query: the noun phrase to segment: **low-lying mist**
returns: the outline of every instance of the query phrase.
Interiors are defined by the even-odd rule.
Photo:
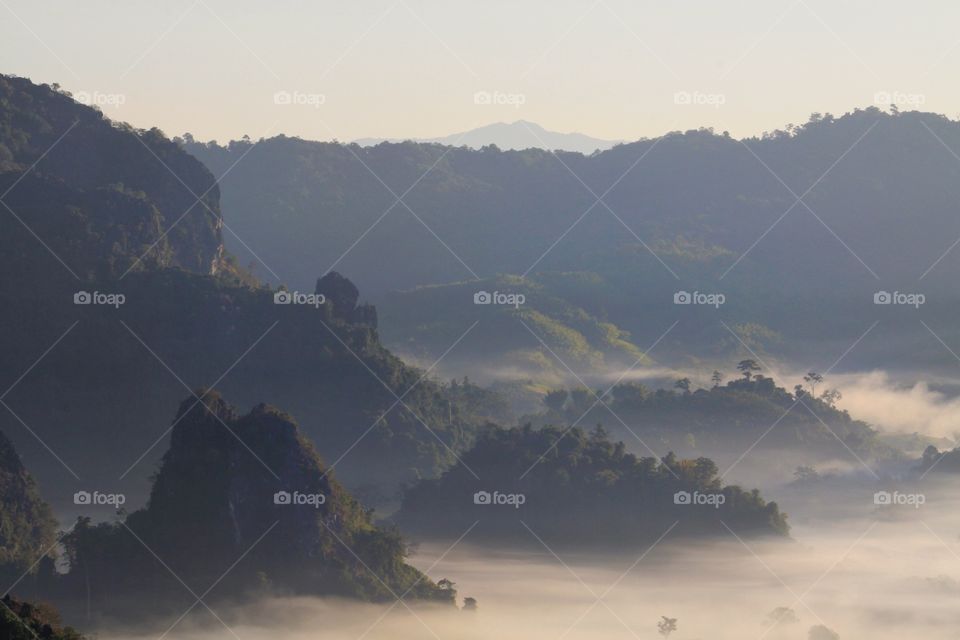
[[[469,538],[419,546],[411,560],[436,580],[445,577],[455,581],[461,597],[477,598],[477,611],[368,604],[307,598],[273,599],[231,610],[217,610],[230,631],[205,611],[178,624],[166,637],[200,640],[255,640],[324,638],[351,640],[475,639],[526,640],[659,638],[662,616],[676,619],[677,629],[668,637],[681,640],[810,639],[902,640],[955,638],[960,619],[960,518],[954,508],[955,480],[899,489],[901,505],[877,506],[869,491],[824,491],[812,486],[807,495],[793,497],[793,540],[777,542],[740,539],[735,531],[712,541],[671,540],[669,534],[658,544],[638,546],[632,553],[615,556],[583,552],[521,552],[472,546]],[[165,630],[153,628],[134,633],[100,630],[104,640],[155,640]],[[923,495],[923,504],[906,504],[907,495]]]

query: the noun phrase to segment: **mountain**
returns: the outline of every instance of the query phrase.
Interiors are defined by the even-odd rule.
[[[54,88],[40,88],[23,78],[0,76],[0,192],[7,207],[3,222],[5,232],[17,240],[26,233],[30,239],[17,244],[15,251],[3,252],[2,265],[10,280],[42,277],[37,268],[54,273],[65,266],[80,278],[100,278],[148,268],[177,267],[198,273],[214,274],[224,269],[218,187],[212,174],[198,161],[183,152],[157,129],[142,132],[106,119],[99,111],[79,106],[69,95]]]
[[[695,352],[705,358],[728,358],[741,347],[725,327],[754,327],[752,349],[776,356],[832,363],[878,319],[883,320],[843,364],[864,367],[911,357],[911,364],[946,367],[952,358],[915,319],[915,306],[874,304],[877,292],[925,294],[925,321],[948,344],[960,343],[953,319],[960,307],[953,283],[960,274],[960,253],[950,250],[960,231],[954,204],[960,197],[960,164],[949,150],[960,149],[960,123],[930,112],[883,112],[872,107],[839,116],[814,114],[808,123],[743,141],[702,128],[620,145],[594,155],[529,149],[522,151],[459,148],[410,142],[364,147],[280,137],[225,145],[186,143],[186,149],[216,171],[223,171],[249,152],[220,184],[237,233],[292,287],[332,267],[346,273],[378,305],[392,291],[508,275],[539,279],[553,274],[586,273],[598,284],[592,291],[561,285],[551,293],[631,334],[640,344],[652,344],[676,319],[683,322],[656,347],[659,360],[678,364]],[[674,294],[723,294],[722,305],[674,305]],[[230,247],[248,259],[245,249],[236,242]],[[408,336],[394,337],[389,344],[402,345]]]
[[[248,406],[267,401],[288,408],[338,471],[340,478],[372,505],[390,499],[404,482],[438,473],[486,420],[463,409],[475,405],[472,386],[448,396],[448,387],[407,366],[380,344],[375,309],[361,302],[358,288],[335,272],[298,289],[280,293],[260,283],[224,249],[218,182],[206,167],[157,130],[138,130],[113,122],[53,86],[35,85],[22,78],[0,77],[1,194],[6,188],[0,220],[0,355],[7,365],[0,428],[10,436],[56,509],[75,513],[74,493],[94,488],[127,494],[131,502],[149,492],[148,478],[170,433],[166,409],[194,388],[214,385]]]
[[[36,640],[40,637],[44,640],[84,640],[83,636],[70,626],[63,626],[58,613],[49,605],[26,602],[13,597],[8,594],[3,596],[2,603],[0,607],[0,635],[9,640]]]
[[[899,451],[883,441],[878,431],[834,406],[836,392],[822,388],[817,396],[803,388],[789,392],[762,374],[734,378],[724,385],[694,389],[689,379],[677,380],[677,389],[650,389],[638,382],[625,382],[615,385],[599,397],[587,388],[555,389],[544,397],[545,411],[527,418],[535,427],[556,424],[603,424],[617,437],[632,443],[642,442],[658,450],[670,449],[684,456],[710,455],[727,466],[740,465],[746,453],[755,453],[744,466],[759,464],[768,468],[767,476],[781,476],[799,466],[839,460],[855,465],[901,459]]]
[[[670,530],[674,536],[729,536],[724,524],[744,535],[786,536],[789,530],[785,516],[774,502],[765,502],[756,490],[749,492],[734,486],[724,486],[715,464],[710,459],[680,460],[671,453],[662,459],[639,458],[627,452],[623,442],[612,442],[601,428],[588,435],[578,428],[546,427],[538,430],[527,427],[490,431],[453,467],[437,479],[424,480],[406,492],[396,519],[404,530],[424,539],[456,537],[473,525],[470,538],[490,542],[505,541],[537,545],[537,536],[550,545],[592,545],[603,549],[630,547],[652,542]]]
[[[419,143],[433,143],[458,147],[463,146],[478,149],[491,145],[506,150],[520,150],[532,148],[567,151],[588,154],[609,149],[622,141],[597,139],[580,133],[562,133],[548,130],[533,122],[519,120],[511,123],[497,122],[467,131],[437,138],[410,140]],[[374,146],[385,142],[392,143],[403,142],[403,139],[385,139],[365,138],[354,141],[362,147]]]
[[[582,276],[581,286],[588,287],[592,281],[588,274],[558,274],[555,279],[520,278],[507,276],[439,285],[431,285],[386,295],[379,306],[383,321],[382,338],[393,350],[409,361],[431,363],[453,343],[458,347],[443,359],[443,368],[458,371],[469,371],[475,378],[552,381],[557,385],[568,378],[567,366],[582,371],[597,371],[614,366],[651,363],[627,332],[563,298],[555,295],[556,280],[562,279],[571,289]],[[474,323],[474,327],[457,343],[459,337]],[[482,354],[482,362],[477,364],[478,354]]]
[[[214,391],[206,391],[200,404],[192,395],[181,403],[169,447],[156,474],[147,506],[116,522],[95,524],[83,517],[64,540],[70,571],[63,578],[59,596],[73,607],[80,605],[100,615],[140,616],[142,611],[182,610],[194,600],[179,580],[191,585],[218,585],[214,599],[243,598],[251,595],[286,594],[335,595],[377,601],[393,600],[391,593],[406,593],[413,600],[453,602],[454,591],[442,589],[404,561],[404,547],[397,532],[373,526],[369,513],[342,487],[288,414],[262,404],[241,416]]]
[[[50,508],[40,495],[35,482],[22,463],[12,444],[4,434],[0,432],[0,504],[3,508],[0,512],[0,581],[6,586],[22,579],[27,572],[36,574],[39,560],[50,552],[56,541],[57,525]]]

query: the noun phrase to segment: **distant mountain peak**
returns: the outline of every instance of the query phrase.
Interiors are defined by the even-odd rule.
[[[422,139],[413,139],[414,142],[431,142],[454,146],[465,146],[478,149],[492,144],[504,150],[520,150],[531,148],[577,152],[589,154],[595,151],[608,149],[623,141],[595,138],[579,132],[563,133],[546,129],[542,125],[528,120],[519,119],[512,122],[495,122],[466,131],[436,138]],[[401,142],[405,139],[364,138],[355,141],[362,146],[371,146],[385,142]]]

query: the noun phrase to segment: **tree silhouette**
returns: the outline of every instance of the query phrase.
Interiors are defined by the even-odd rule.
[[[544,402],[550,410],[558,413],[562,411],[563,407],[567,400],[568,396],[568,391],[564,389],[549,391],[544,398]]]
[[[664,616],[662,616],[662,620],[657,625],[659,633],[665,637],[668,637],[673,632],[677,630],[677,619]]]
[[[737,368],[743,375],[745,379],[749,381],[753,373],[761,370],[760,365],[754,359],[746,359],[738,362]]]
[[[811,371],[802,378],[810,385],[811,391],[811,396],[816,398],[815,388],[817,384],[823,381],[823,377],[821,374]]]
[[[689,394],[691,386],[691,380],[688,378],[683,378],[678,380],[674,383],[674,387],[680,390],[685,394]]]
[[[816,625],[810,628],[808,635],[808,640],[839,640],[839,635],[834,631],[823,625]]]
[[[825,403],[831,407],[834,407],[837,401],[838,401],[843,397],[840,391],[833,389],[829,389],[822,394],[821,398]]]
[[[723,379],[723,375],[717,370],[714,370],[711,376],[711,380],[714,388],[719,387]]]

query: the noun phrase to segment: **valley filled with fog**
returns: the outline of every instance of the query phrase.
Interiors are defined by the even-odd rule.
[[[960,521],[954,511],[956,484],[924,486],[927,502],[921,507],[876,508],[870,490],[825,492],[784,501],[794,523],[791,541],[741,541],[731,532],[727,539],[691,544],[672,543],[668,534],[659,544],[639,546],[631,553],[600,555],[542,548],[531,534],[532,549],[477,548],[468,542],[422,545],[410,559],[435,579],[455,575],[460,592],[478,600],[478,611],[448,611],[411,604],[361,605],[341,601],[298,598],[272,600],[244,608],[216,610],[239,637],[255,640],[279,636],[295,639],[316,638],[318,627],[328,639],[431,638],[534,640],[659,637],[657,627],[663,616],[678,619],[673,638],[713,640],[830,638],[808,635],[811,628],[822,624],[843,637],[866,640],[953,639],[960,620],[957,603],[960,593]],[[176,637],[209,640],[235,637],[206,612],[199,612],[178,627]],[[137,634],[105,630],[101,637],[120,640],[155,638],[163,629]]]

